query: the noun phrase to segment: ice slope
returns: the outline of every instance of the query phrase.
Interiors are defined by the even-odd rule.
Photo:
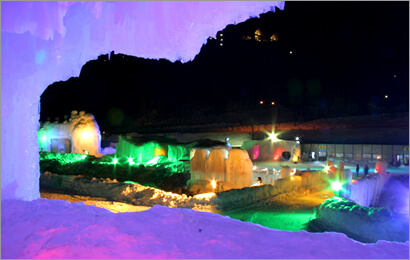
[[[305,231],[280,231],[206,212],[199,212],[189,209],[169,208],[165,206],[156,206],[146,211],[130,213],[113,213],[107,210],[83,204],[57,200],[38,199],[30,202],[18,200],[3,200],[1,221],[2,233],[1,258],[81,258],[114,259],[135,258],[177,258],[181,259],[231,258],[243,259],[252,258],[264,259],[319,258],[353,258],[388,259],[409,257],[409,243],[400,243],[381,241],[371,244],[365,244],[352,240],[340,233],[309,233]]]

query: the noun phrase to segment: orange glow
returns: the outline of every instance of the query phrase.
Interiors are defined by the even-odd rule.
[[[213,180],[212,179],[211,184],[214,190],[215,188],[216,190],[216,182],[217,181]]]
[[[301,176],[291,176],[290,179],[292,181],[301,181],[302,180]]]
[[[283,151],[281,148],[276,148],[274,152],[273,159],[275,161],[279,160],[282,155]]]
[[[163,156],[167,156],[166,151],[163,149],[155,147],[154,154],[154,156],[163,155]]]
[[[260,100],[260,104],[263,104],[265,102],[261,101]]]
[[[197,199],[204,199],[209,200],[214,197],[216,196],[216,194],[212,192],[208,193],[206,193],[194,195],[194,198]]]
[[[84,139],[89,139],[93,136],[92,132],[88,130],[85,130],[81,132],[81,138]]]
[[[271,102],[271,105],[274,105],[275,103],[276,102]]]

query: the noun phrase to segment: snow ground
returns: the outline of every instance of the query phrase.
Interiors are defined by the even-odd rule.
[[[309,233],[305,231],[281,231],[233,219],[213,213],[195,211],[191,209],[172,208],[157,205],[146,211],[127,213],[114,213],[98,207],[58,200],[39,199],[32,201],[2,200],[1,258],[84,258],[110,259],[141,258],[173,258],[187,259],[201,258],[274,259],[306,258],[361,259],[409,259],[409,243],[396,243],[384,241],[368,244],[357,242],[340,233]]]

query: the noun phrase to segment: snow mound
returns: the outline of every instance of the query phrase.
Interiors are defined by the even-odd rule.
[[[381,240],[403,242],[409,241],[409,223],[408,214],[384,208],[371,208],[361,206],[351,201],[336,196],[327,200],[315,209],[316,220],[311,221],[311,225],[317,229],[322,230],[327,230],[341,232],[356,240],[369,243],[373,243]]]
[[[79,195],[98,197],[105,198],[110,201],[123,202],[138,206],[147,206],[151,207],[155,205],[164,205],[172,207],[191,208],[198,210],[204,210],[212,208],[213,204],[212,195],[206,196],[197,196],[189,197],[184,194],[177,194],[150,187],[144,186],[134,182],[118,182],[117,180],[92,178],[92,181],[81,176],[74,176],[58,175],[47,172],[41,175],[41,185],[44,187],[51,187],[49,188],[62,187],[68,189],[71,193]]]
[[[210,213],[194,211],[190,209],[180,209],[157,206],[145,211],[129,213],[113,213],[107,210],[79,203],[70,203],[66,201],[39,199],[30,202],[18,200],[2,200],[1,231],[1,258],[48,258],[59,259],[63,258],[102,259],[151,259],[155,258],[172,259],[216,258],[222,259],[235,258],[239,259],[310,258],[409,258],[409,243],[396,243],[383,241],[373,244],[364,244],[350,239],[343,234],[329,232],[321,234],[302,231],[291,232],[275,230]]]

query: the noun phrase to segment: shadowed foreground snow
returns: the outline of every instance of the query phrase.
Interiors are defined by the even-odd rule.
[[[70,203],[66,201],[41,199],[32,201],[2,200],[1,233],[2,238],[1,251],[1,258],[180,258],[374,258],[388,259],[409,257],[409,243],[396,243],[383,241],[373,244],[364,244],[353,240],[340,233],[309,233],[305,231],[280,231],[206,212],[200,212],[189,209],[171,208],[164,206],[155,206],[145,211],[129,213],[113,213],[107,210],[93,206],[88,206],[83,203]]]

